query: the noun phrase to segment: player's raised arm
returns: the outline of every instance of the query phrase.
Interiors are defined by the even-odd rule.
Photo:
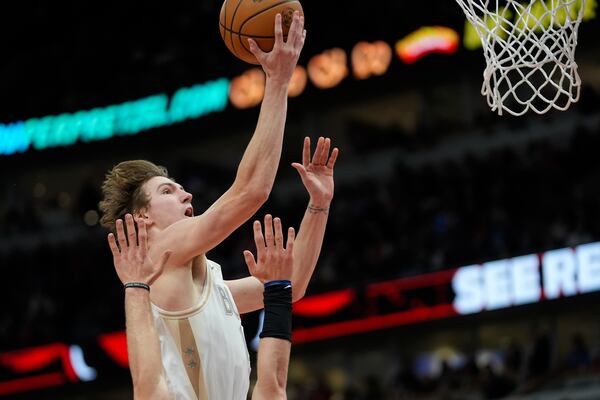
[[[322,246],[331,203],[334,193],[334,181],[333,176],[335,163],[339,154],[339,149],[334,147],[330,154],[331,144],[330,138],[319,137],[312,159],[310,155],[310,140],[307,136],[304,141],[302,164],[293,162],[292,166],[299,172],[302,182],[309,194],[309,201],[302,221],[299,230],[295,248],[294,271],[292,280],[294,285],[293,302],[303,297],[318,260]]]
[[[303,297],[318,260],[322,245],[331,202],[333,198],[334,188],[333,171],[339,151],[336,147],[331,152],[331,139],[319,137],[312,159],[310,152],[310,139],[306,136],[303,148],[302,163],[293,163],[292,165],[299,173],[302,181],[309,194],[310,198],[296,239],[293,276],[292,275],[293,291],[293,301],[297,301]],[[250,312],[262,308],[262,285],[253,276],[227,282],[240,313]],[[269,224],[269,220],[265,218],[265,225]]]
[[[132,216],[128,213],[125,218],[127,227],[127,238],[123,226],[123,221],[119,219],[116,223],[117,240],[111,232],[108,238],[116,271],[125,288],[125,303],[127,338],[129,362],[133,383],[135,399],[170,399],[163,370],[159,341],[152,317],[149,295],[149,287],[160,274],[171,253],[165,251],[158,263],[154,263],[147,255],[147,240],[145,222],[139,219],[137,235]]]
[[[289,83],[296,66],[305,39],[304,18],[295,12],[288,36],[287,41],[283,41],[281,14],[277,14],[275,25],[275,42],[272,52],[264,53],[253,40],[249,40],[251,50],[261,64],[266,75],[265,94],[262,103],[258,121],[255,132],[247,147],[239,166],[235,180],[230,190],[231,192],[250,191],[258,193],[258,197],[265,200],[271,190],[280,160],[287,109],[287,96]]]
[[[280,160],[287,109],[287,95],[289,83],[305,41],[304,18],[295,12],[286,42],[283,38],[280,13],[276,16],[275,33],[276,38],[273,50],[267,53],[261,51],[254,41],[250,40],[250,49],[261,64],[266,74],[266,86],[257,126],[240,162],[235,179],[231,187],[202,215],[192,220],[185,220],[169,228],[169,233],[162,237],[158,252],[168,248],[174,250],[173,263],[182,263],[213,248],[255,213],[267,199],[273,185]]]
[[[269,219],[264,228],[264,236],[259,221],[254,221],[254,232],[257,251],[256,259],[250,251],[244,251],[244,256],[250,272],[256,279],[264,283],[264,295],[265,315],[263,329],[260,335],[260,341],[257,364],[257,380],[252,396],[252,400],[274,400],[286,398],[287,376],[291,345],[292,321],[291,309],[292,287],[291,280],[294,261],[294,228],[288,228],[287,242],[284,248],[284,239],[280,218]]]

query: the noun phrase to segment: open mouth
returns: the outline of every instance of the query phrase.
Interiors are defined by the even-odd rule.
[[[191,206],[187,208],[185,212],[185,216],[189,217],[193,217],[194,215],[193,210],[193,206],[192,208]]]

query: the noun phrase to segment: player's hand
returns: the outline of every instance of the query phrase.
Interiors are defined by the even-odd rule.
[[[166,250],[157,264],[149,257],[147,250],[147,235],[145,221],[142,219],[137,220],[138,231],[136,235],[134,220],[131,214],[126,214],[125,218],[125,222],[127,229],[127,236],[124,230],[123,221],[119,218],[116,223],[117,240],[111,232],[108,236],[108,242],[113,256],[113,260],[116,271],[122,283],[137,282],[145,283],[151,285],[162,272],[171,252]]]
[[[310,156],[310,138],[306,137],[304,141],[302,160],[302,164],[298,163],[292,163],[292,165],[298,172],[304,185],[309,193],[312,205],[319,207],[328,207],[333,197],[334,191],[334,180],[333,178],[334,166],[339,153],[339,148],[334,148],[330,154],[331,142],[330,138],[319,137],[312,159]]]
[[[243,252],[244,257],[249,270],[250,274],[264,283],[273,280],[291,280],[293,267],[293,248],[295,236],[294,228],[289,227],[287,237],[287,242],[284,248],[284,237],[282,231],[281,219],[277,218],[273,219],[271,215],[267,214],[264,220],[264,236],[261,228],[261,224],[258,220],[254,222],[253,229],[257,255],[256,259],[251,251],[247,250]]]
[[[296,10],[293,15],[293,19],[290,28],[288,32],[287,41],[283,41],[282,17],[280,13],[276,15],[275,24],[275,38],[273,50],[267,53],[262,51],[254,40],[248,39],[251,53],[253,53],[263,68],[268,80],[284,84],[288,84],[295,68],[301,51],[304,45],[306,34],[306,30],[304,30],[304,17]]]

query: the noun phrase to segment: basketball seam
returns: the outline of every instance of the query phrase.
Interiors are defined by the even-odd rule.
[[[225,0],[224,4],[223,5],[223,18],[225,25],[220,22],[222,21],[219,21],[219,25],[223,28],[223,32],[222,36],[226,46],[229,47],[227,44],[227,31],[226,27],[227,21],[227,12],[228,0]]]
[[[224,0],[226,1],[223,4],[223,21],[226,26],[227,23],[227,10],[228,0]],[[219,25],[223,25],[220,20],[219,21]],[[224,33],[224,38],[226,35],[226,30]]]
[[[227,27],[220,23],[219,24],[223,29],[229,33],[230,33],[241,36],[252,38],[256,38],[269,39],[269,38],[273,39],[275,37],[273,36],[251,35],[245,34],[246,33],[237,32],[227,28]],[[288,36],[287,34],[283,35],[284,39]]]
[[[298,3],[300,2],[297,0],[285,0],[278,3],[274,4],[269,7],[262,10],[253,15],[252,15],[245,20],[240,27],[240,31],[241,33],[243,27],[248,21],[264,12],[281,5],[283,4],[295,2]],[[244,42],[241,39],[241,34],[238,34],[238,38],[243,48],[249,52],[252,53],[246,46]]]
[[[231,25],[233,28],[233,24],[235,20],[235,17],[239,8],[244,0],[239,0],[237,5],[235,9],[234,10],[231,20]],[[230,38],[232,47],[235,53],[238,51],[236,50],[233,38],[233,30],[231,30]],[[223,28],[227,29],[226,27]],[[227,23],[227,21],[224,22]]]

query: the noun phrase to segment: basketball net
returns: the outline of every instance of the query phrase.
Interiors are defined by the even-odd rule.
[[[501,115],[505,112],[517,116],[522,115],[531,110],[539,114],[545,113],[551,109],[565,110],[579,99],[581,81],[579,77],[575,60],[578,27],[582,20],[585,0],[522,0],[524,5],[515,0],[504,0],[501,5],[499,0],[456,0],[477,32],[483,45],[486,62],[482,92],[492,110]]]

